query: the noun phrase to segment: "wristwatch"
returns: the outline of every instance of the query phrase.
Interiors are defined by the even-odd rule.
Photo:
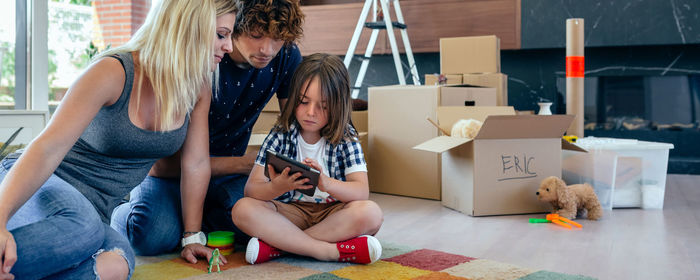
[[[202,245],[206,245],[207,243],[207,239],[205,234],[201,231],[198,232],[192,235],[186,237],[182,237],[181,244],[183,248],[188,245],[191,244],[197,243]]]

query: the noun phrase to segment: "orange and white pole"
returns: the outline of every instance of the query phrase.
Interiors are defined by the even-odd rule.
[[[566,114],[574,115],[575,117],[571,125],[567,130],[567,135],[574,135],[580,138],[584,137],[584,19],[580,18],[566,19]]]

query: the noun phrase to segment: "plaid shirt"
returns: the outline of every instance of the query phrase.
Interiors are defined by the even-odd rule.
[[[337,180],[346,181],[345,172],[346,169],[355,165],[366,165],[363,152],[358,139],[354,137],[353,141],[343,140],[338,144],[334,145],[327,141],[323,149],[327,164],[328,176]],[[271,150],[275,152],[289,157],[295,159],[297,158],[298,137],[299,133],[298,124],[295,123],[290,126],[290,131],[286,133],[272,130],[265,139],[256,158],[256,164],[265,166],[266,158],[265,150]],[[295,191],[288,191],[275,199],[287,203],[297,199],[302,194]],[[355,130],[349,125],[351,130]],[[316,201],[320,203],[325,201]]]

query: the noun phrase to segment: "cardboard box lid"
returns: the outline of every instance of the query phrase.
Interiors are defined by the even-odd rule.
[[[488,116],[475,139],[512,139],[535,138],[560,138],[564,133],[574,119],[574,115],[521,115],[519,116]]]
[[[442,153],[451,149],[472,141],[474,139],[457,137],[445,136],[439,136],[429,140],[418,145],[413,147],[413,149],[421,150],[426,151],[438,153]]]

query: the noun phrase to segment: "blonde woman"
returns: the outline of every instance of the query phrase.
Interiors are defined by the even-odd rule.
[[[231,49],[230,38],[216,37],[217,23],[214,0],[160,0],[150,11],[145,22],[128,43],[101,55],[72,85],[44,131],[20,154],[12,154],[0,162],[0,279],[25,278],[98,279],[124,279],[130,277],[134,266],[134,254],[127,240],[108,226],[109,216],[116,204],[135,186],[142,181],[155,161],[181,150],[183,160],[182,167],[183,211],[186,231],[200,231],[202,206],[209,178],[208,137],[207,115],[211,96],[211,73],[222,54]],[[210,251],[202,246],[191,245],[183,251],[183,256],[199,257],[210,256]],[[220,23],[229,30],[233,28],[233,21]]]

